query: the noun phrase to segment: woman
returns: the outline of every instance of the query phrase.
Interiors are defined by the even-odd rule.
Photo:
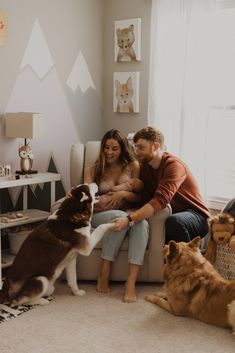
[[[100,224],[105,223],[117,217],[127,216],[127,213],[119,209],[123,199],[128,202],[133,202],[138,201],[139,197],[136,193],[126,190],[110,191],[113,187],[131,179],[139,177],[139,163],[135,159],[131,148],[126,137],[119,130],[113,129],[105,134],[101,142],[100,154],[96,163],[86,171],[85,178],[86,183],[96,182],[99,188],[99,193],[104,194],[109,193],[111,196],[109,204],[114,209],[93,214],[92,225],[95,227]],[[148,224],[146,219],[133,225],[129,230],[129,251],[128,255],[129,269],[129,273],[125,287],[124,302],[134,302],[137,300],[135,288],[135,284],[140,267],[143,263],[144,255],[148,239]],[[109,277],[112,261],[113,263],[128,229],[117,232],[108,232],[103,239],[102,252],[102,262],[98,278],[97,289],[100,293],[109,293]]]

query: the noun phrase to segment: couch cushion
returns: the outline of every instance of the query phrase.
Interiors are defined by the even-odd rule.
[[[90,141],[86,143],[85,148],[85,159],[84,168],[86,171],[86,168],[91,166],[95,163],[98,158],[100,149],[100,141]]]

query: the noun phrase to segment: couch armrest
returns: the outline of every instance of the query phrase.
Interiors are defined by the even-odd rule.
[[[148,279],[150,281],[157,282],[155,281],[163,282],[163,275],[162,271],[164,262],[163,259],[163,248],[165,244],[165,221],[172,213],[170,205],[166,205],[168,206],[162,210],[158,212],[152,217],[149,220],[150,230],[148,246],[148,260],[149,264],[148,265],[149,270]]]
[[[75,186],[83,182],[84,164],[84,153],[85,149],[84,144],[81,143],[77,143],[71,146],[70,157],[70,179],[71,187]]]
[[[75,186],[83,182],[84,176],[84,170],[89,166],[93,165],[97,159],[99,154],[100,146],[100,141],[90,141],[85,144],[79,143],[72,145],[70,152],[70,179],[71,187]]]

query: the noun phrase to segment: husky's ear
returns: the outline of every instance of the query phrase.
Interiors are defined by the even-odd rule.
[[[179,247],[177,243],[173,240],[172,239],[169,243],[169,250],[168,259],[170,260],[174,258],[178,253],[179,251]]]
[[[194,248],[196,247],[197,249],[200,245],[201,238],[200,237],[200,236],[195,237],[192,241],[191,241],[188,243],[189,247]]]

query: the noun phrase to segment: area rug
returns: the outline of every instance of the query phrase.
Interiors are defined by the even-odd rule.
[[[13,318],[15,318],[28,311],[38,306],[39,305],[22,305],[18,306],[7,304],[9,303],[3,303],[5,304],[0,304],[0,324],[4,322]],[[51,301],[55,298],[49,296],[48,300]]]

